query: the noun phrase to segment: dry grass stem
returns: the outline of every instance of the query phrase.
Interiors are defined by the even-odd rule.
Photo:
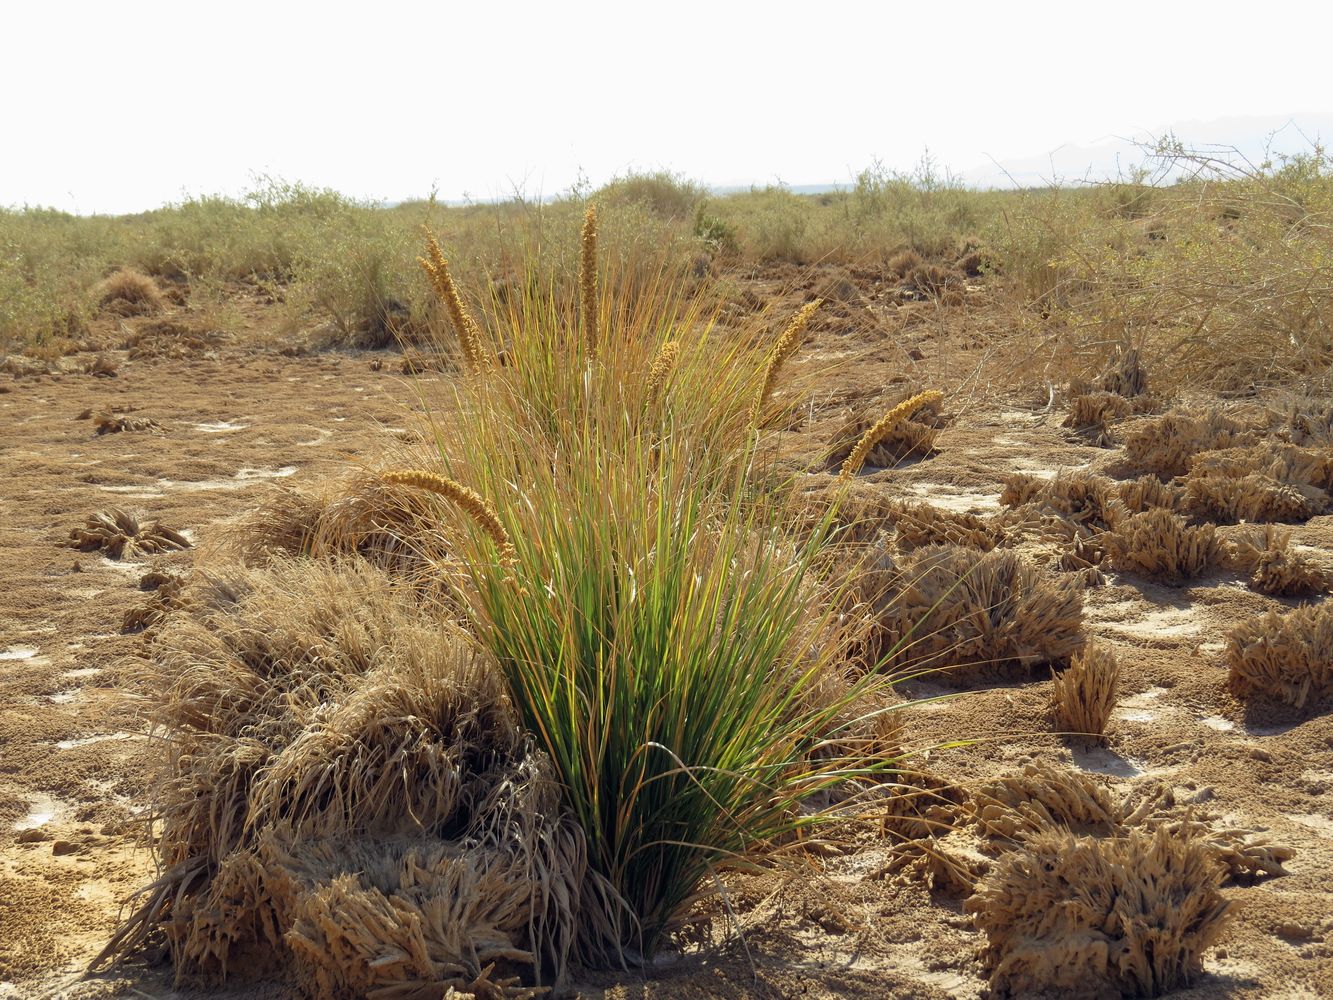
[[[443,497],[458,506],[492,539],[500,551],[502,563],[511,563],[515,557],[515,551],[512,541],[493,507],[472,489],[446,477],[423,470],[403,470],[382,473],[379,478],[386,483],[404,485],[430,492]]]
[[[463,300],[454,282],[445,257],[434,235],[425,230],[427,257],[417,259],[429,278],[438,300],[445,306],[460,342],[468,370],[473,374],[489,369],[490,364],[481,345],[480,329]]]
[[[597,353],[600,339],[599,326],[599,308],[597,284],[597,215],[595,205],[588,205],[581,232],[581,244],[579,284],[584,332],[589,353]]]
[[[886,435],[901,421],[908,418],[921,407],[929,405],[937,405],[942,402],[943,394],[937,390],[927,390],[911,397],[891,409],[864,434],[842,466],[839,474],[841,479],[849,480],[859,472],[871,450]]]
[[[753,426],[758,427],[763,417],[763,410],[775,386],[782,367],[799,346],[802,337],[812,317],[824,300],[817,298],[806,304],[797,312],[775,344],[769,356],[764,371],[763,383],[751,409],[750,421]]]

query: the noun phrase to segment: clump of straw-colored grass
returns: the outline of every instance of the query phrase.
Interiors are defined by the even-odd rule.
[[[474,374],[489,368],[490,364],[482,348],[479,328],[463,300],[454,282],[445,257],[434,235],[427,230],[425,234],[428,257],[418,258],[419,263],[429,278],[434,292],[447,311],[458,336],[468,370]]]
[[[911,397],[891,409],[864,434],[842,466],[839,475],[841,479],[849,480],[859,472],[871,450],[886,435],[901,421],[908,418],[918,409],[927,405],[936,405],[942,402],[943,394],[937,390],[927,390]]]
[[[764,370],[763,383],[751,409],[751,425],[758,427],[763,415],[763,409],[775,386],[782,367],[799,346],[803,334],[814,314],[822,304],[823,300],[818,298],[808,303],[798,311],[773,347]]]
[[[1105,729],[1115,705],[1120,669],[1114,654],[1104,647],[1089,643],[1074,655],[1069,668],[1053,675],[1052,703],[1059,731],[1083,737],[1096,742],[1104,742]]]

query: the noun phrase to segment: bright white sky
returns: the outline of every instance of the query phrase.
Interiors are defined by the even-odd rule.
[[[1333,5],[1266,0],[1262,4],[1113,1],[1094,4],[971,2],[643,2],[593,3],[379,0],[370,4],[75,2],[60,3],[6,3],[0,17],[0,205],[42,204],[86,213],[140,210],[196,193],[240,193],[254,174],[266,173],[371,198],[498,196],[519,185],[532,195],[565,191],[582,172],[595,184],[630,169],[668,168],[711,184],[846,182],[876,157],[890,167],[909,168],[925,149],[954,170],[1173,125],[1181,121],[1333,111],[1333,91],[1319,49],[1333,33]]]

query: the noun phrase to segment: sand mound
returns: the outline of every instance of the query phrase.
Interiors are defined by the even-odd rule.
[[[973,673],[1025,671],[1038,665],[1067,660],[1082,644],[1082,590],[1064,580],[1053,580],[1012,551],[996,550],[979,555],[975,550],[948,545],[926,547],[896,562],[885,553],[864,575],[862,586],[867,589],[876,618],[871,643],[875,659],[883,657],[892,670],[940,670],[959,677]]]
[[[1230,905],[1219,892],[1223,870],[1204,844],[1160,830],[1153,833],[1133,831],[1122,837],[1100,839],[1053,831],[1035,835],[1020,849],[1004,855],[965,905],[988,940],[983,956],[991,988],[998,996],[1022,996],[1047,991],[1070,997],[1156,997],[1186,984],[1201,971],[1203,954],[1215,942],[1228,920]]]
[[[141,522],[137,514],[118,508],[110,508],[91,514],[83,527],[70,529],[70,546],[86,551],[102,550],[108,558],[119,559],[186,549],[191,545],[190,541],[178,532],[157,522]]]
[[[514,976],[533,982],[559,977],[568,954],[585,863],[581,835],[560,815],[560,795],[545,760],[521,733],[493,672],[459,639],[398,594],[387,577],[364,564],[333,565],[301,562],[216,577],[188,615],[175,615],[162,629],[145,685],[166,742],[166,769],[157,806],[161,835],[154,845],[164,874],[142,892],[142,905],[113,938],[102,958],[124,957],[162,935],[179,978],[212,981],[269,970],[287,974],[308,995],[432,996],[484,985],[490,996],[522,995]]]
[[[1241,697],[1260,695],[1277,697],[1298,708],[1310,702],[1320,706],[1333,692],[1333,604],[1306,605],[1284,615],[1276,611],[1240,623],[1228,635],[1225,654],[1231,687]]]

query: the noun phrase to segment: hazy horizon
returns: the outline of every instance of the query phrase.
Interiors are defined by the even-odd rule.
[[[1307,38],[1333,26],[1333,12],[1277,1],[1245,25],[1246,73],[1215,72],[1216,55],[1238,42],[1231,18],[1142,2],[1119,4],[1114,15],[1042,2],[1015,10],[964,1],[951,5],[947,22],[929,11],[865,3],[831,4],[813,18],[808,4],[678,2],[669,8],[519,3],[485,9],[387,1],[356,25],[329,11],[239,1],[222,17],[207,9],[152,2],[128,10],[85,2],[8,11],[12,47],[0,69],[7,106],[8,155],[0,164],[0,206],[39,205],[85,214],[138,212],[190,196],[240,194],[265,174],[370,201],[492,199],[520,190],[535,198],[565,192],[581,181],[595,187],[629,171],[667,170],[714,187],[845,185],[872,163],[908,172],[928,149],[936,163],[976,187],[1100,176],[1124,162],[1133,141],[1175,130],[1185,142],[1252,147],[1263,134],[1292,121],[1311,138],[1333,129],[1333,110],[1308,105],[1325,91],[1322,66],[1287,54],[1289,25],[1299,22]]]

